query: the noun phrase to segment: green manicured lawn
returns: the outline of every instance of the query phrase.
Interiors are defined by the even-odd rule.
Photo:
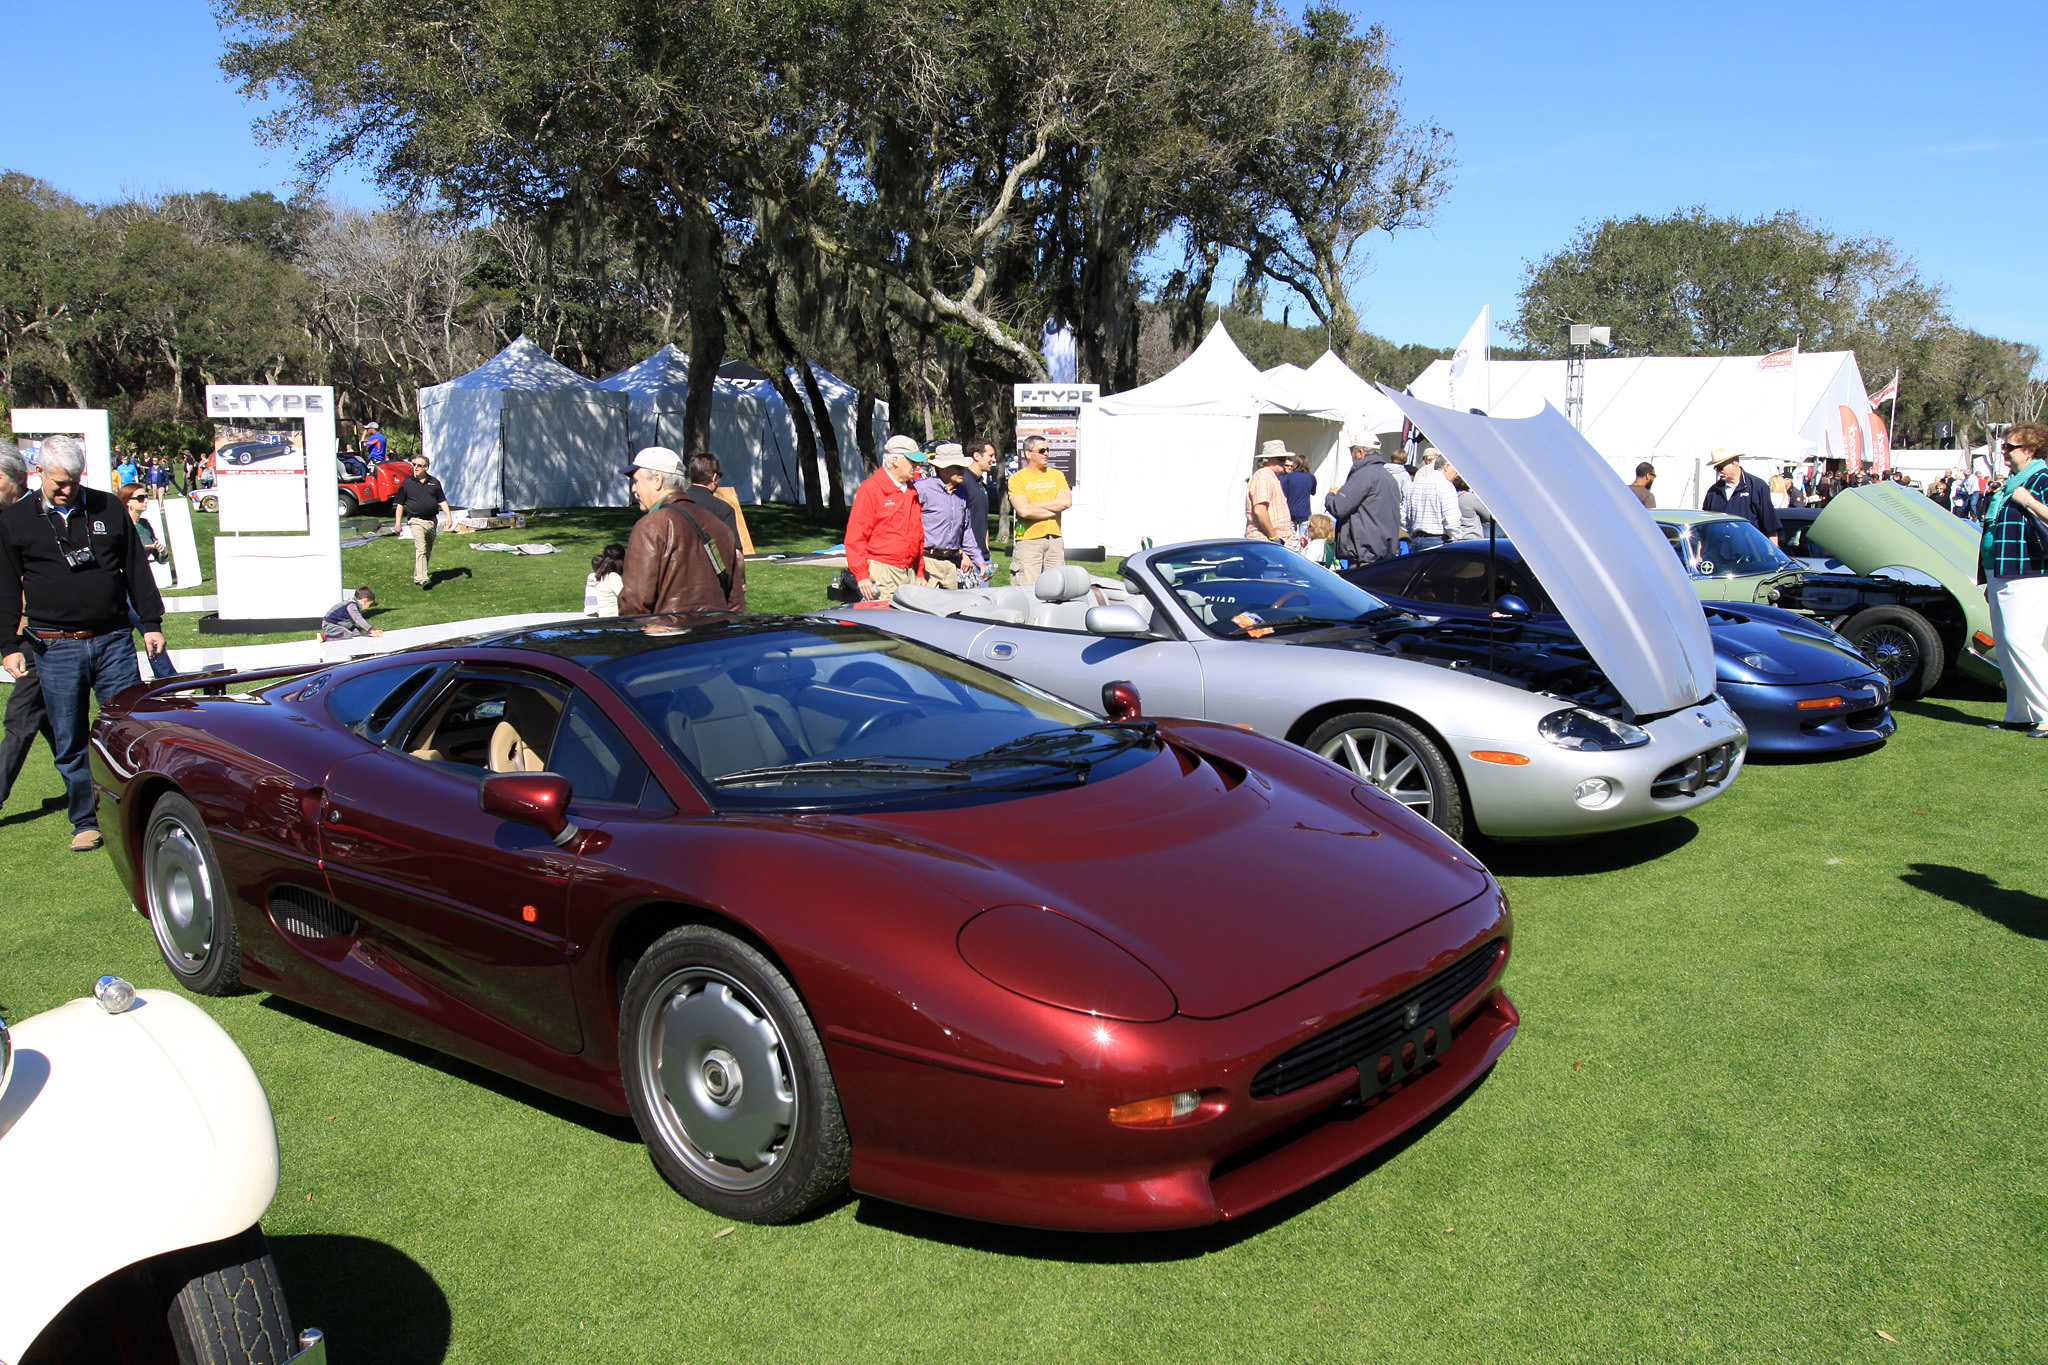
[[[2048,1259],[2048,1010],[2048,745],[1979,728],[1999,703],[1961,691],[1902,708],[1900,734],[1880,751],[1838,762],[1752,765],[1727,795],[1685,820],[1557,849],[1481,847],[1514,898],[1518,941],[1508,980],[1525,1026],[1491,1076],[1416,1138],[1238,1226],[1175,1236],[1075,1237],[987,1227],[855,1198],[792,1228],[738,1227],[695,1210],[662,1184],[627,1124],[258,994],[201,1003],[234,1034],[268,1087],[283,1144],[284,1182],[265,1222],[298,1320],[328,1328],[337,1362],[641,1360],[1280,1361],[2039,1361]],[[16,1020],[78,994],[103,970],[167,987],[151,936],[100,857],[67,855],[62,812],[36,809],[59,788],[40,747],[0,826],[0,1000]],[[478,575],[411,598],[398,544],[350,552],[349,581],[367,577],[405,611],[445,615],[573,607],[587,557],[625,514],[583,514],[530,529],[569,552],[550,561],[442,550]],[[827,571],[766,568],[758,587],[814,605]],[[1285,895],[1370,896],[1369,874],[1353,886],[1290,886]]]

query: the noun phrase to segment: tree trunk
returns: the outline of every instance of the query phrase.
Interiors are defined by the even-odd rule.
[[[973,377],[969,371],[970,353],[948,345],[941,352],[947,383],[949,408],[953,440],[962,441],[976,429],[975,408],[970,386]]]
[[[844,521],[847,508],[843,483],[840,444],[828,404],[816,379],[815,370],[807,357],[798,362],[804,390],[815,416],[827,478],[826,490],[833,519]]]
[[[800,471],[807,519],[822,524],[826,518],[819,478],[816,440],[803,395],[787,373],[789,366],[799,367],[808,387],[815,387],[808,365],[784,329],[777,310],[775,280],[769,275],[762,290],[763,320],[770,339],[784,360],[774,371],[775,387],[786,403],[797,433]]]
[[[725,358],[725,320],[721,302],[722,253],[719,227],[705,212],[692,212],[686,229],[688,257],[682,264],[686,283],[688,314],[691,325],[690,370],[684,413],[684,452],[709,451],[713,394],[718,368]]]

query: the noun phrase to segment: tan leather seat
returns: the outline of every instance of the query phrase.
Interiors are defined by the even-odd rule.
[[[540,691],[517,687],[508,692],[503,718],[494,727],[489,744],[488,766],[491,772],[542,772],[547,766],[547,750],[559,720],[560,707],[556,699]]]

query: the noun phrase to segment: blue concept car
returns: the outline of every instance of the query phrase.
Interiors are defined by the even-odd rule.
[[[1894,732],[1889,681],[1838,634],[1819,622],[1765,604],[1703,603],[1715,655],[1717,692],[1749,727],[1751,753],[1814,754],[1850,750],[1879,743]],[[1432,617],[1523,619],[1549,629],[1570,629],[1511,541],[1461,541],[1342,572],[1341,576],[1397,607]]]

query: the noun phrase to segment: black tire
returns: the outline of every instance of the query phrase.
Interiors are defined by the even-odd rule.
[[[1947,660],[1939,634],[1926,618],[1912,609],[1897,607],[1874,607],[1857,614],[1844,625],[1841,632],[1893,685],[1893,702],[1907,702],[1929,692],[1942,675]]]
[[[359,507],[359,503],[353,494],[345,490],[337,490],[338,517],[345,518],[356,515]]]
[[[843,1191],[850,1166],[850,1144],[824,1048],[806,1009],[785,976],[761,953],[732,935],[704,926],[685,926],[663,936],[636,961],[626,987],[620,1021],[620,1056],[633,1118],[660,1173],[687,1199],[725,1218],[767,1224],[795,1221]]]
[[[1458,774],[1432,739],[1416,727],[1394,717],[1374,712],[1344,713],[1325,722],[1309,735],[1304,747],[1344,767],[1430,821],[1454,839],[1462,840],[1465,832],[1464,795]]]
[[[166,1317],[180,1365],[280,1365],[296,1352],[296,1335],[275,1267],[259,1227],[252,1227],[234,1238],[169,1254],[152,1267],[159,1285],[173,1293]]]
[[[186,796],[173,792],[160,799],[150,813],[141,848],[141,869],[146,911],[156,935],[161,955],[181,986],[197,994],[218,996],[233,993],[239,987],[239,938],[224,882],[202,814]]]

